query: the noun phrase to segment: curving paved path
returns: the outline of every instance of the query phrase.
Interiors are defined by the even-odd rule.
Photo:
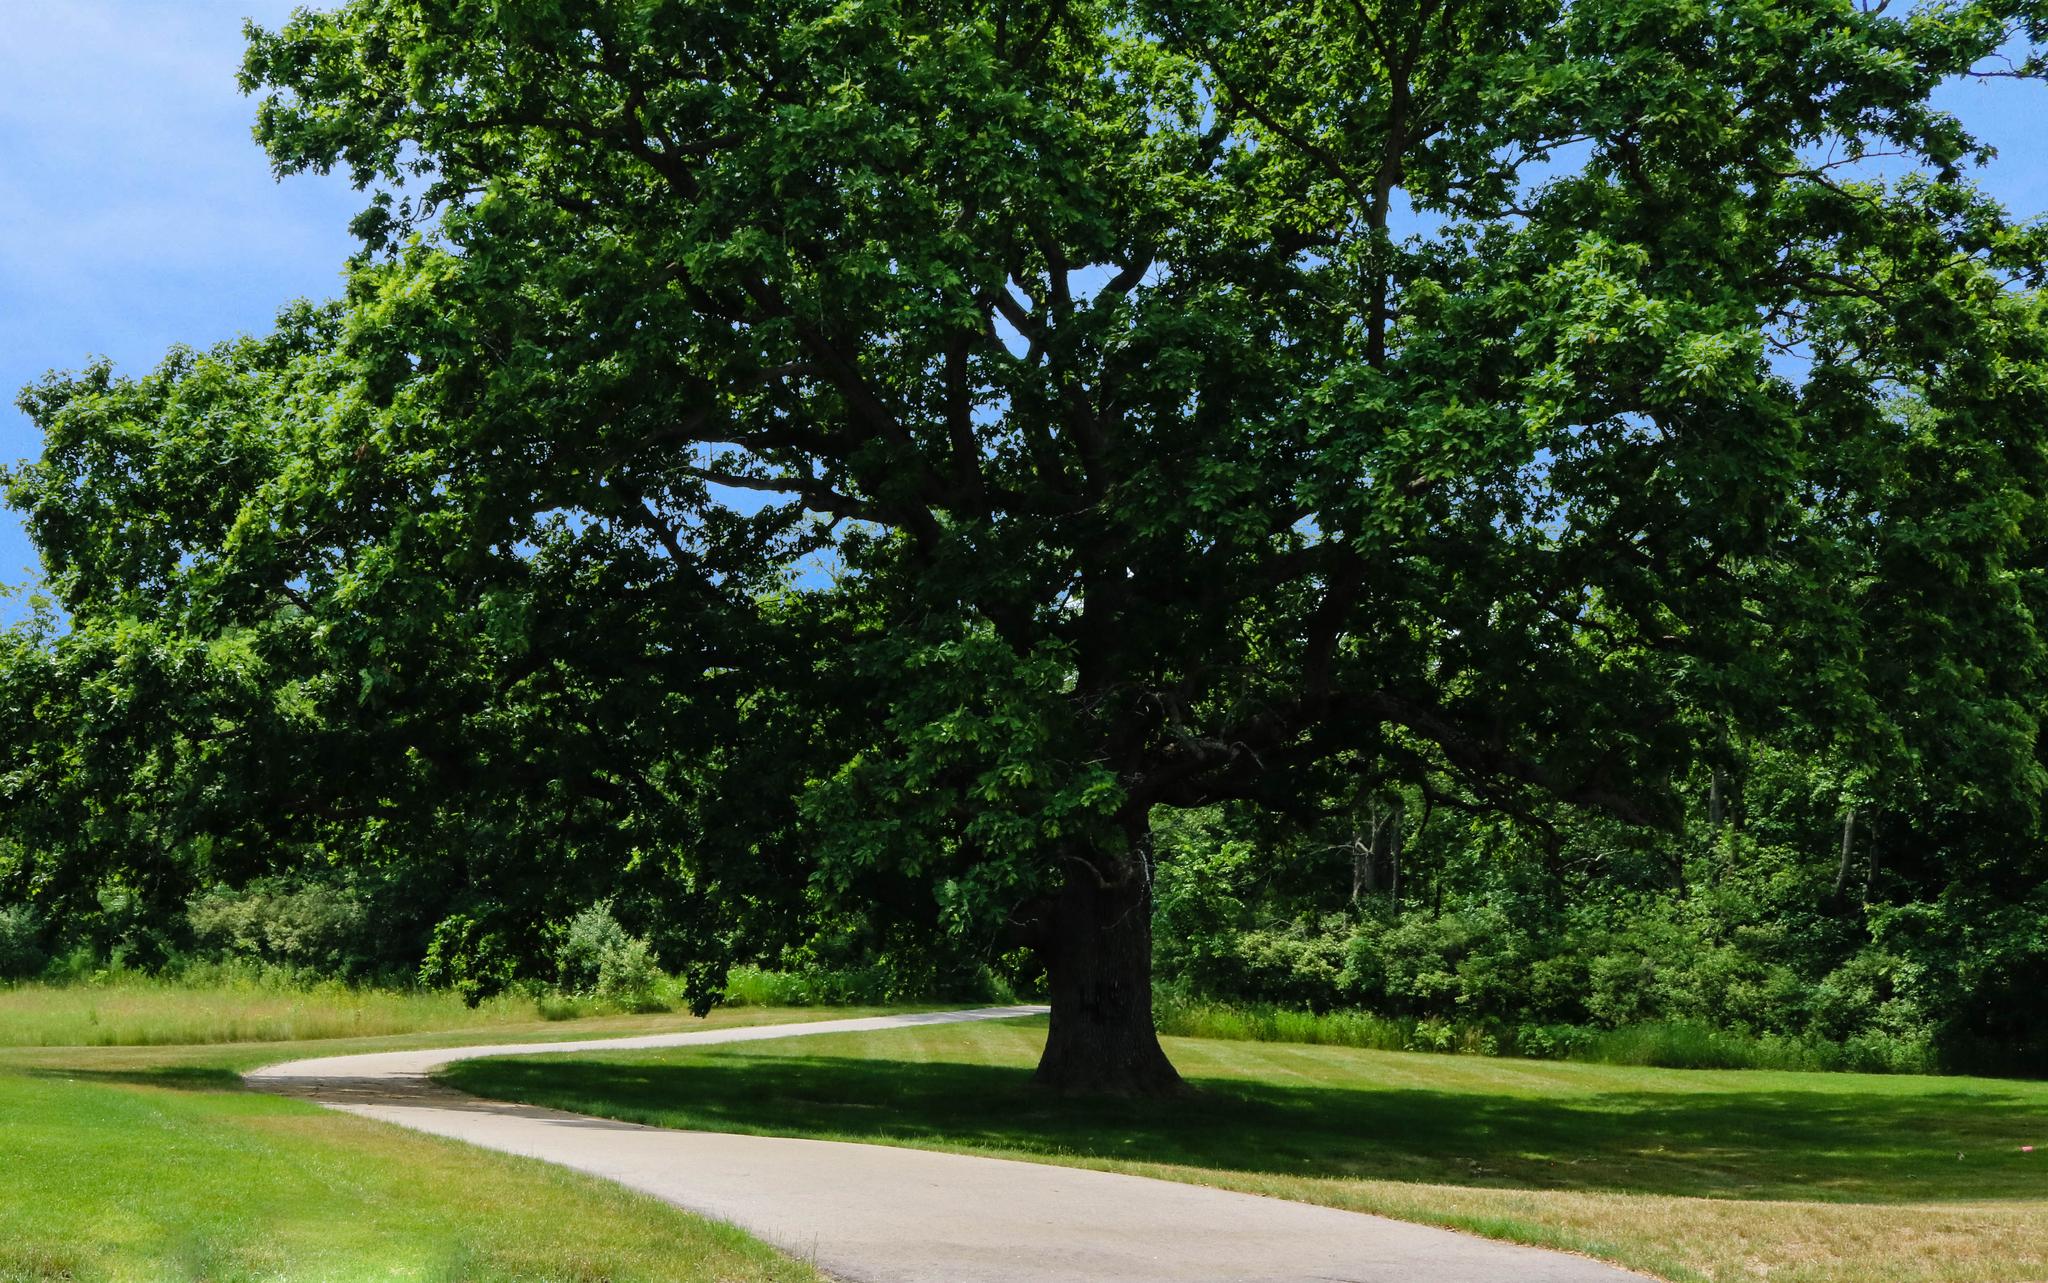
[[[660,1129],[472,1097],[431,1082],[433,1069],[473,1057],[678,1047],[1016,1017],[1043,1013],[1039,1007],[1001,1007],[608,1039],[380,1053],[295,1061],[249,1072],[251,1087],[307,1098],[328,1107],[591,1173],[710,1217],[730,1222],[840,1278],[868,1283],[1458,1283],[1638,1283],[1645,1277],[1582,1258],[1367,1215],[1175,1182],[1090,1170],[887,1146]]]

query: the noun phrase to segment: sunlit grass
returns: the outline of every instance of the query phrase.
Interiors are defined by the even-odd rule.
[[[1696,1071],[1419,1054],[1278,1043],[1169,1038],[1168,1050],[1197,1090],[1169,1101],[1067,1100],[1037,1092],[1027,1081],[1044,1032],[1039,1022],[945,1026],[674,1051],[456,1064],[447,1077],[467,1090],[655,1124],[920,1145],[1138,1172],[1404,1217],[1601,1257],[1685,1283],[2005,1283],[2048,1278],[2048,1084],[1999,1080],[1751,1071]]]
[[[0,1049],[0,1283],[108,1283],[413,1280],[423,1283],[654,1283],[658,1280],[813,1283],[816,1273],[738,1232],[591,1178],[243,1089],[237,1071],[298,1056],[508,1038],[567,1038],[834,1017],[845,1011],[721,1011],[702,1021],[678,1014],[560,1022],[536,1021],[530,1008],[487,1010],[463,1028],[313,1043],[246,1042],[193,1046],[19,1047]],[[221,992],[188,995],[198,1006],[180,1006],[165,989],[142,988],[124,1029],[159,1038],[169,1029],[345,1028],[269,1010],[253,997]],[[431,1020],[431,1005],[370,1007],[389,1023]],[[36,994],[29,1010],[56,1013],[42,1028],[69,1029],[63,998]]]

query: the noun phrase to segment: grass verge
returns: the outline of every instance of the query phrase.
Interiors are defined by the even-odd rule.
[[[1342,1047],[1171,1038],[1167,1049],[1198,1090],[1174,1101],[1060,1100],[1035,1092],[1026,1081],[1044,1034],[1034,1022],[934,1027],[661,1052],[456,1063],[445,1078],[467,1091],[661,1125],[916,1145],[1138,1172],[1374,1212],[1594,1255],[1684,1283],[2010,1283],[2048,1278],[2048,1084],[1983,1079],[1695,1071],[1384,1052]]]
[[[150,1046],[165,1030],[137,1016],[137,1046],[0,1048],[0,1283],[257,1283],[353,1283],[370,1280],[439,1283],[652,1283],[671,1280],[742,1283],[819,1283],[815,1271],[738,1232],[592,1178],[243,1089],[238,1071],[299,1056],[513,1038],[571,1038],[832,1017],[844,1011],[721,1010],[705,1021],[671,1014],[558,1023],[504,1018],[455,1029],[318,1043],[225,1042],[221,1032],[269,1027],[230,992],[187,995],[210,1006],[214,1046]]]

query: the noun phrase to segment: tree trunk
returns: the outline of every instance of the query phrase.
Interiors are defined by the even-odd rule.
[[[1356,902],[1366,894],[1375,894],[1381,889],[1383,878],[1382,840],[1387,818],[1385,810],[1375,801],[1368,810],[1369,829],[1364,835],[1354,830],[1352,846],[1354,852],[1352,902]]]
[[[1352,839],[1353,867],[1351,902],[1355,904],[1366,894],[1376,894],[1386,887],[1398,899],[1398,864],[1404,804],[1398,799],[1389,807],[1375,801],[1368,810],[1369,832],[1354,830]]]
[[[1838,869],[1830,899],[1832,906],[1838,910],[1846,907],[1846,894],[1851,865],[1856,811],[1853,806],[1844,809]]]
[[[1404,835],[1405,813],[1405,802],[1397,801],[1395,805],[1393,823],[1388,852],[1389,902],[1395,916],[1399,915],[1401,870],[1400,863]]]
[[[1069,1094],[1164,1095],[1181,1091],[1183,1082],[1160,1048],[1153,1021],[1151,978],[1151,899],[1149,879],[1142,870],[1112,886],[1105,886],[1092,869],[1071,863],[1051,918],[1049,938],[1040,950],[1050,979],[1051,1015],[1046,1044],[1033,1082]]]

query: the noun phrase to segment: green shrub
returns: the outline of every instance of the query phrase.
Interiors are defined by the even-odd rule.
[[[1515,1014],[1524,1019],[1555,1024],[1585,1019],[1584,998],[1590,986],[1588,959],[1575,953],[1563,953],[1537,959],[1529,966],[1525,1009]]]
[[[1746,1039],[1699,1025],[1676,1023],[1646,1023],[1597,1032],[1582,1040],[1574,1050],[1574,1058],[1613,1064],[1660,1067],[1727,1069],[1765,1067],[1758,1061],[1783,1057],[1766,1055],[1757,1040]],[[1767,1067],[1798,1067],[1773,1065]]]
[[[1596,1021],[1612,1027],[1627,1026],[1646,1019],[1654,1013],[1657,973],[1648,960],[1638,953],[1628,952],[1594,957],[1588,965],[1588,989],[1585,999],[1586,1007]]]
[[[511,988],[517,977],[516,956],[505,935],[482,918],[467,914],[454,914],[442,920],[434,929],[418,978],[423,985],[455,991],[471,1008]]]
[[[731,968],[722,1001],[735,1006],[878,1005],[919,1001],[1014,1002],[1019,995],[988,967],[966,974],[878,963],[859,966],[768,969],[749,964]]]
[[[1169,992],[1155,995],[1154,1020],[1161,1034],[1240,1041],[1277,1041],[1360,1047],[1381,1050],[1405,1050],[1411,1046],[1415,1022],[1381,1017],[1358,1011],[1341,1011],[1319,1014],[1267,1006],[1246,1007],[1192,999]]]
[[[26,979],[39,973],[48,963],[49,959],[41,944],[42,924],[34,911],[27,905],[0,907],[0,980]]]
[[[2039,1018],[2037,995],[2048,988],[2048,872],[2038,837],[1965,810],[1858,812],[1849,900],[1831,894],[1840,867],[1844,781],[1838,765],[1751,741],[1685,780],[1685,831],[1655,832],[1568,810],[1544,813],[1537,825],[1443,807],[1405,788],[1398,891],[1358,895],[1352,873],[1365,818],[1353,810],[1298,825],[1244,805],[1156,813],[1155,967],[1162,988],[1191,1000],[1331,1014],[1357,1009],[1427,1027],[1422,1042],[1451,1041],[1539,1055],[1597,1055],[1649,1064],[1745,1064],[2039,1074],[2048,1071],[2048,1022]],[[2010,859],[2013,877],[1946,880],[1955,870],[2000,867]],[[1288,1020],[1263,1015],[1251,1022],[1265,1037]],[[1210,1023],[1247,1023],[1209,1012]]]
[[[242,957],[324,975],[345,975],[360,968],[365,956],[361,945],[369,915],[365,904],[346,888],[316,882],[294,885],[278,880],[259,880],[237,890],[219,886],[194,897],[187,905],[187,920],[200,947],[221,956]]]
[[[1523,1025],[1514,1030],[1510,1041],[1516,1054],[1533,1059],[1573,1059],[1586,1040],[1589,1031],[1570,1025]]]
[[[1457,1042],[1456,1032],[1447,1021],[1432,1017],[1418,1022],[1411,1036],[1409,1049],[1430,1052],[1444,1052],[1452,1050]]]
[[[1853,1072],[1922,1074],[1939,1072],[1957,1067],[1945,1062],[1932,1031],[1923,1029],[1916,1032],[1898,1034],[1877,1032],[1855,1035],[1840,1044],[1841,1063],[1836,1067]]]
[[[1808,1030],[1818,1037],[1845,1042],[1866,1031],[1873,1023],[1881,1019],[1890,998],[1893,961],[1874,950],[1864,950],[1828,974],[1811,990]]]
[[[586,996],[606,1005],[632,1011],[666,1010],[670,1005],[666,993],[666,979],[648,942],[630,934],[613,916],[610,902],[599,902],[576,915],[567,926],[556,954],[559,986],[567,993]]]
[[[808,1006],[818,1002],[809,976],[795,972],[766,970],[750,964],[733,967],[728,975],[723,1001],[734,1006]]]
[[[1341,1003],[1340,981],[1346,970],[1345,935],[1349,925],[1343,918],[1322,921],[1300,920],[1277,928],[1247,932],[1237,938],[1233,958],[1217,960],[1218,966],[1234,972],[1234,991],[1248,999],[1322,1011]]]
[[[1355,956],[1360,948],[1376,949],[1386,1008],[1401,1014],[1447,1020],[1497,1015],[1516,1007],[1518,989],[1528,971],[1524,935],[1501,912],[1484,906],[1473,911],[1439,916],[1415,915],[1378,929],[1361,929],[1352,948],[1354,973],[1365,970]]]

